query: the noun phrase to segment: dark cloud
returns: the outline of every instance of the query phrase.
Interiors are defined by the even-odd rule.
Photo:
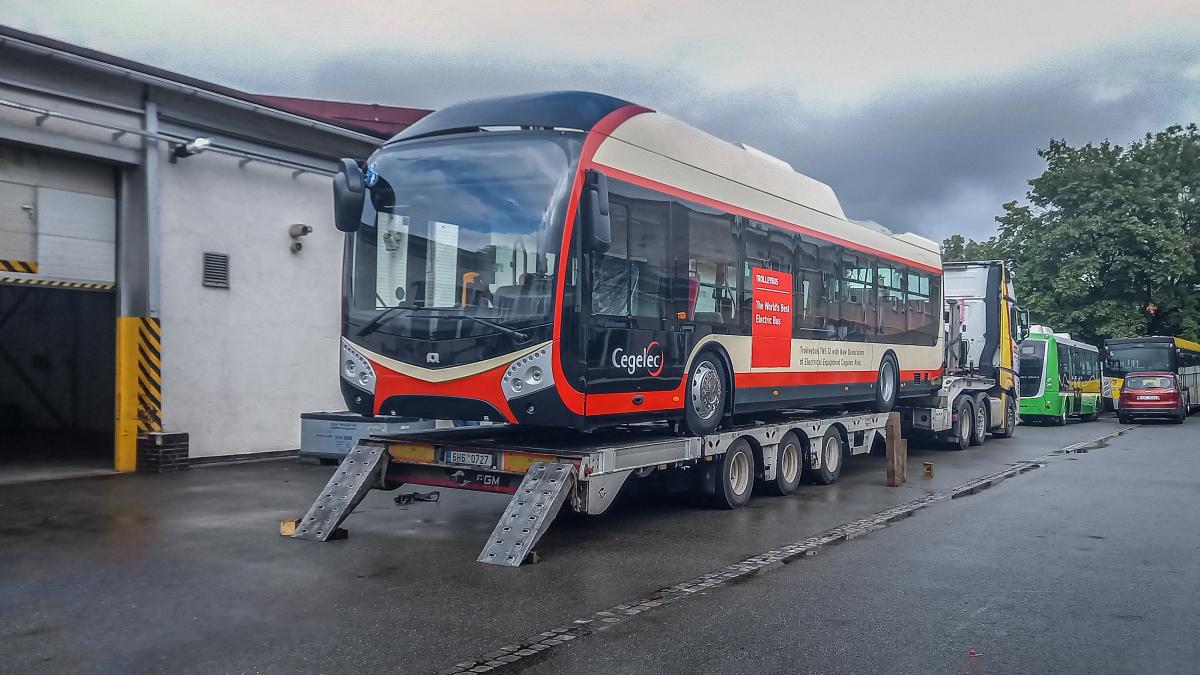
[[[1086,54],[1026,71],[954,84],[912,83],[894,88],[848,110],[824,110],[776,91],[748,91],[715,95],[700,82],[683,79],[673,72],[592,67],[530,67],[527,62],[498,60],[469,62],[391,57],[366,61],[326,63],[303,82],[292,82],[304,95],[433,107],[461,100],[524,91],[567,88],[603,91],[654,107],[734,142],[744,142],[787,160],[798,170],[831,184],[851,217],[876,220],[897,231],[913,231],[939,240],[953,231],[980,238],[992,235],[1002,202],[1023,197],[1029,180],[1044,167],[1035,150],[1054,137],[1080,143],[1108,138],[1124,143],[1145,133],[1183,120],[1180,115],[1198,105],[1197,82],[1184,77],[1184,71],[1195,64],[1200,42],[1148,51],[1133,47]]]

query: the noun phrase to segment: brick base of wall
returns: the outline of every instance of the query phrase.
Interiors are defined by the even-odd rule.
[[[189,435],[185,433],[174,433],[152,432],[137,438],[137,471],[141,472],[160,473],[185,469],[189,468]]]

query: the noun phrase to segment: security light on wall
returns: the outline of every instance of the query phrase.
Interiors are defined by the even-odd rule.
[[[313,228],[305,224],[292,224],[289,228],[289,236],[294,240],[290,247],[293,254],[302,251],[303,245],[300,239],[305,236],[311,233]]]
[[[175,162],[179,158],[188,157],[202,152],[210,148],[212,144],[211,140],[207,138],[196,138],[186,143],[174,146],[171,155],[171,163]]]

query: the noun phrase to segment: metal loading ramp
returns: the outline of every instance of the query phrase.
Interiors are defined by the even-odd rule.
[[[530,554],[557,514],[576,482],[574,464],[535,462],[531,466],[479,555],[477,562],[515,567],[520,566]]]

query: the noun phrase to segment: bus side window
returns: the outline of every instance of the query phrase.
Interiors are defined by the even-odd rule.
[[[730,325],[736,321],[737,249],[733,234],[734,216],[702,210],[685,204],[689,246],[688,256],[689,286],[695,285],[694,320],[699,323]]]
[[[836,298],[836,288],[830,289],[828,285],[836,283],[836,274],[828,269],[828,254],[822,255],[823,251],[833,251],[832,246],[807,237],[800,236],[798,244],[797,294],[795,314],[795,336],[799,338],[816,339],[837,339],[838,306],[830,298]]]
[[[879,306],[879,335],[886,336],[887,340],[906,344],[907,339],[897,337],[907,332],[906,308],[907,308],[902,289],[904,269],[893,264],[881,261],[877,268],[877,284],[880,301]]]

